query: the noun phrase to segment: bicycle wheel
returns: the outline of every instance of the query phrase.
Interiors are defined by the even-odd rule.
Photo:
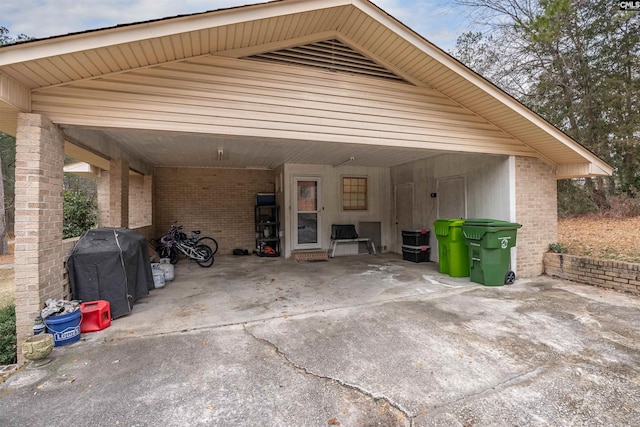
[[[198,245],[195,249],[196,254],[196,258],[194,258],[198,265],[206,268],[210,267],[214,262],[214,257],[211,248],[205,245]]]
[[[209,237],[203,237],[199,239],[197,243],[200,245],[200,244],[207,245],[212,251],[213,256],[217,253],[218,249],[218,245],[217,241],[213,238]]]
[[[172,247],[173,248],[162,247],[159,252],[160,259],[161,258],[169,258],[171,264],[176,265],[179,259],[179,255],[176,249]]]

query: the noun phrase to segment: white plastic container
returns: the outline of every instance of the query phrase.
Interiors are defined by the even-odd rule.
[[[173,265],[169,263],[160,263],[158,267],[159,270],[163,271],[164,275],[165,281],[170,281],[174,279],[174,265]]]
[[[165,280],[164,273],[162,270],[158,269],[152,269],[152,272],[154,284],[155,288],[161,288],[165,286]]]

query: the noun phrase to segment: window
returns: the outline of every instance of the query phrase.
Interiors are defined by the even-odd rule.
[[[342,193],[343,201],[342,199],[343,210],[367,210],[367,177],[342,177]]]

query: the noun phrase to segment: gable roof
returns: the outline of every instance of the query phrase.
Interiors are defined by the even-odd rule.
[[[530,152],[556,167],[558,178],[612,174],[612,168],[594,154],[501,90],[367,0],[284,0],[144,22],[0,47],[0,130],[10,133],[15,130],[15,119],[18,111],[31,111],[31,93],[44,89],[202,56],[271,60],[280,54],[332,41],[362,56],[367,63],[363,72],[385,72],[403,82],[440,93],[454,103],[462,106],[527,146]]]

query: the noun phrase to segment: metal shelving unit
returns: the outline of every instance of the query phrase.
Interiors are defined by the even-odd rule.
[[[260,256],[280,256],[280,236],[279,207],[276,205],[268,205],[256,204],[255,209],[255,216],[256,248],[254,252]],[[274,253],[270,253],[267,247],[273,249]]]

